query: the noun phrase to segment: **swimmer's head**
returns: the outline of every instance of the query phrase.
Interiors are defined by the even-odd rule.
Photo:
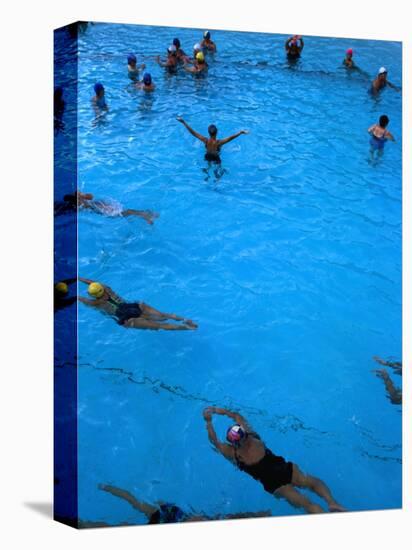
[[[217,127],[213,124],[211,124],[210,126],[209,124],[208,130],[209,134],[211,137],[215,137],[216,136],[218,131]]]
[[[196,60],[200,63],[204,63],[205,59],[203,52],[202,53],[201,51],[196,54]]]
[[[226,434],[226,438],[232,445],[236,446],[240,446],[246,438],[247,437],[247,433],[243,426],[239,425],[240,424],[235,424],[228,429]]]
[[[181,44],[179,39],[177,38],[176,37],[173,41],[173,44],[178,50],[181,46]]]
[[[55,292],[60,295],[66,295],[68,292],[68,285],[64,282],[57,282],[59,283],[55,284]]]
[[[389,119],[387,115],[381,115],[379,119],[379,124],[382,128],[386,128],[389,123]]]
[[[388,71],[387,70],[385,67],[381,67],[378,72],[379,77],[380,76],[384,75],[386,76]]]
[[[152,81],[152,78],[150,73],[145,73],[143,76],[143,83],[147,86],[151,85]]]
[[[127,58],[127,60],[128,64],[133,66],[134,65],[136,64],[137,60],[136,56],[133,54],[129,54]]]
[[[99,82],[97,82],[94,86],[94,90],[97,96],[100,96],[104,94],[104,86]]]
[[[104,293],[104,289],[103,285],[97,282],[93,282],[89,284],[88,289],[88,293],[92,296],[96,298],[100,298],[102,297]]]
[[[352,57],[353,55],[353,50],[354,49],[350,48],[346,50],[346,56],[348,57]]]
[[[196,43],[193,47],[194,52],[198,52],[202,51],[202,48],[200,44],[198,43]]]
[[[203,37],[205,38],[203,39],[209,40],[211,37],[211,35],[209,31],[205,31]]]
[[[168,53],[172,55],[176,55],[177,49],[175,45],[173,44],[168,47]]]

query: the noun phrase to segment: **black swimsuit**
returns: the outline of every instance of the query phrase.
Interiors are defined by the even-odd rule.
[[[247,464],[240,460],[235,450],[235,457],[236,463],[239,469],[247,473],[255,479],[261,482],[265,490],[272,494],[278,489],[283,486],[291,483],[293,472],[293,464],[287,461],[282,457],[274,455],[268,448],[265,448],[265,455],[261,460],[253,464]],[[256,439],[260,438],[254,434],[253,435]]]
[[[108,302],[116,306],[116,309],[113,315],[117,320],[118,324],[123,325],[127,321],[132,318],[139,318],[142,314],[142,310],[139,303],[135,303],[119,302],[115,301],[111,296],[108,300]]]

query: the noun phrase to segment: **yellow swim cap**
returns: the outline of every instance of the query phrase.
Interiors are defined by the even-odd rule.
[[[93,282],[89,285],[88,289],[88,293],[92,296],[96,298],[100,298],[102,297],[104,293],[104,289],[103,285],[97,282]]]
[[[204,62],[205,59],[204,56],[203,52],[198,52],[196,55],[196,60],[200,62]]]
[[[60,294],[67,294],[68,292],[68,285],[64,282],[59,282],[55,284],[55,291]]]

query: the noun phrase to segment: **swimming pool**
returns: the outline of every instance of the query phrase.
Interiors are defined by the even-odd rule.
[[[128,301],[141,300],[157,308],[190,317],[200,325],[197,331],[177,332],[127,330],[99,312],[79,304],[79,517],[91,521],[147,523],[145,516],[97,488],[103,482],[127,489],[146,502],[166,501],[210,515],[269,510],[274,516],[301,513],[264,492],[261,486],[212,450],[201,414],[210,403],[238,410],[245,415],[270,448],[325,481],[349,511],[401,507],[401,407],[390,404],[381,380],[375,378],[373,355],[401,360],[401,149],[401,94],[387,88],[377,99],[367,94],[370,81],[381,65],[389,67],[389,80],[401,85],[401,43],[306,37],[302,58],[292,66],[286,62],[283,47],[286,35],[212,31],[218,50],[204,79],[180,71],[170,76],[154,61],[178,35],[187,54],[203,35],[201,30],[94,24],[79,38],[78,183],[80,190],[121,203],[125,208],[152,209],[161,215],[151,227],[139,218],[109,218],[82,211],[79,217],[79,275],[106,283]],[[224,147],[219,173],[204,162],[204,147],[175,120],[180,115],[202,134],[215,122],[221,138],[244,128],[251,132]],[[386,112],[397,143],[388,145],[380,162],[370,164],[367,128]],[[127,74],[126,55],[133,51],[148,66],[157,88],[151,96],[133,89]],[[104,83],[110,112],[96,123],[90,101],[96,81]],[[356,63],[371,76],[347,72],[341,65],[347,47],[354,47]],[[229,423],[219,419],[216,425],[222,439]]]

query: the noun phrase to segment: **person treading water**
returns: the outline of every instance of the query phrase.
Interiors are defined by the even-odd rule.
[[[79,301],[86,305],[94,307],[114,318],[118,324],[126,328],[131,328],[157,330],[193,330],[197,329],[197,325],[193,321],[174,314],[161,312],[143,302],[127,302],[119,296],[107,285],[81,277],[78,280],[88,285],[88,292],[92,299],[79,296]],[[166,323],[167,320],[172,320],[177,323]]]
[[[243,134],[248,134],[248,130],[242,130],[224,139],[217,139],[218,128],[213,124],[209,125],[208,130],[209,134],[209,138],[202,135],[191,128],[182,117],[177,117],[177,120],[183,124],[192,135],[204,143],[206,148],[205,160],[212,162],[219,163],[221,162],[220,155],[220,151],[221,147]]]
[[[239,414],[226,409],[215,407],[208,407],[202,412],[206,423],[209,440],[220,453],[240,469],[261,483],[266,491],[278,498],[285,498],[293,507],[302,508],[308,513],[320,513],[325,512],[323,508],[298,491],[296,488],[307,489],[317,494],[327,503],[329,512],[340,512],[347,511],[334,498],[329,489],[322,480],[302,472],[296,464],[286,461],[283,457],[275,455],[263,442],[257,433],[253,431],[246,419]],[[217,436],[212,421],[213,414],[228,416],[236,423],[227,430],[226,438],[228,443],[221,442]]]
[[[368,132],[371,136],[370,141],[370,154],[372,161],[375,157],[375,153],[379,156],[383,155],[385,144],[387,140],[395,141],[394,136],[386,129],[389,123],[389,119],[387,115],[381,115],[379,119],[379,123],[371,126],[368,130]]]
[[[285,43],[285,49],[288,60],[297,60],[301,55],[301,53],[304,47],[304,42],[302,36],[298,35],[293,36],[288,38]]]

